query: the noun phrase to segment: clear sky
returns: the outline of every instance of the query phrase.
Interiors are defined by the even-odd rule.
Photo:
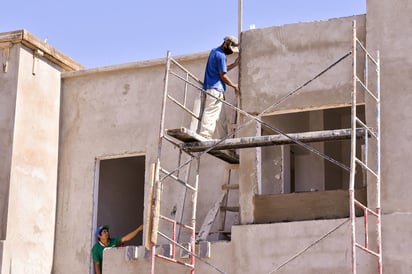
[[[171,50],[172,55],[186,54],[209,50],[221,44],[224,35],[237,35],[238,27],[238,0],[149,0],[145,1],[133,0],[119,0],[113,1],[91,0],[6,0],[1,2],[0,32],[25,29],[41,39],[46,39],[49,44],[88,68],[118,64],[165,57],[167,50]],[[249,29],[250,25],[254,25],[258,28],[301,22],[329,19],[366,13],[366,0],[243,0],[243,30]]]

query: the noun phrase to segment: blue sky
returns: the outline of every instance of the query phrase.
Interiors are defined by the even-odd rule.
[[[47,0],[11,0],[2,2],[1,9],[0,32],[25,29],[41,39],[47,39],[48,43],[88,68],[118,64],[165,57],[167,50],[171,50],[172,55],[184,54],[205,51],[217,46],[222,42],[223,37],[230,34],[237,35],[238,25],[238,0],[152,0],[148,1],[130,0],[105,1],[87,0],[61,0],[57,1]],[[247,29],[253,24],[258,28],[301,22],[329,19],[366,13],[366,0],[243,0],[243,30]]]

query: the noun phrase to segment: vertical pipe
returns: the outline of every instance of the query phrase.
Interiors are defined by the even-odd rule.
[[[364,82],[366,83],[364,83],[366,88],[369,89],[369,75],[368,68],[369,60],[369,56],[368,52],[365,51],[365,64],[364,75],[365,73],[364,78]]]
[[[151,274],[155,274],[155,257],[156,245],[154,245],[152,246],[151,255]]]
[[[365,239],[365,248],[369,249],[369,244],[368,229],[369,229],[368,226],[368,211],[365,207],[364,212],[364,223]]]
[[[238,38],[240,42],[241,33],[242,31],[243,11],[243,5],[242,0],[238,0]]]
[[[167,53],[166,69],[165,72],[163,96],[161,113],[160,120],[159,136],[158,147],[158,152],[156,166],[156,174],[154,187],[155,191],[155,197],[153,200],[153,208],[148,210],[153,210],[152,217],[153,218],[152,223],[152,245],[153,243],[151,258],[151,274],[154,274],[155,262],[155,248],[157,241],[158,225],[159,221],[160,203],[160,194],[161,184],[159,176],[160,172],[160,162],[162,146],[163,139],[164,133],[164,127],[165,111],[167,99],[167,93],[170,65],[170,60],[171,54],[169,50]]]
[[[262,194],[262,152],[262,148],[260,147],[258,147],[255,149],[256,153],[256,168],[257,190],[257,194],[260,195]],[[256,136],[262,136],[262,124],[260,123],[256,123]]]
[[[167,99],[168,87],[169,76],[170,64],[171,53],[169,50],[167,53],[166,69],[165,71],[163,96],[161,113],[160,122],[159,136],[158,157],[158,164],[160,164],[159,162],[161,157],[162,141],[164,134],[164,126],[165,112]]]
[[[184,89],[183,104],[186,109],[187,98],[188,88],[188,82],[190,78],[189,77],[189,73],[186,73],[186,81],[183,82],[185,82]]]
[[[193,193],[192,199],[193,203],[192,216],[192,220],[191,227],[192,225],[191,244],[191,252],[195,253],[195,240],[196,234],[195,236],[196,226],[196,218],[197,204],[198,186],[199,180],[200,160],[200,156],[197,157],[196,166],[196,173],[195,184],[194,186],[195,190]],[[190,274],[194,274],[195,266],[195,256],[191,254],[191,260],[192,268]]]
[[[172,240],[173,238],[172,247],[172,258],[175,259],[176,257],[176,230],[177,224],[176,226],[176,222],[175,220],[172,224]]]
[[[356,244],[355,221],[355,205],[354,188],[355,180],[356,160],[355,162],[356,154],[356,87],[357,83],[356,62],[356,49],[357,45],[356,36],[356,21],[353,21],[353,26],[352,49],[352,64],[353,68],[352,83],[353,87],[351,95],[352,99],[351,114],[351,153],[350,176],[349,188],[350,212],[351,229],[352,237],[352,273],[356,274]]]
[[[369,143],[369,139],[368,141],[369,135],[369,131],[367,127],[364,127],[365,133],[364,139],[365,141],[365,165],[368,166],[368,157],[369,149],[368,150]],[[367,94],[365,91],[365,95]]]
[[[181,166],[182,158],[182,153],[183,155],[182,149],[179,149],[178,160],[177,166],[179,167]],[[180,178],[180,170],[179,168],[176,172],[176,177],[179,178]]]
[[[238,40],[241,45],[241,43],[242,37],[241,37],[243,21],[243,0],[238,0]],[[234,125],[239,126],[241,122],[240,119],[240,111],[238,110],[239,111],[235,111],[235,118]],[[236,96],[236,104],[238,109],[241,109],[242,106],[240,93]],[[238,67],[238,83],[240,89],[241,87],[240,88],[241,81],[241,63]],[[239,57],[239,62],[241,59],[241,52],[239,52],[238,59]],[[238,136],[233,136],[234,138]]]
[[[380,54],[378,50],[377,52],[377,98],[378,98],[376,110],[377,136],[376,161],[376,171],[377,175],[376,186],[376,205],[377,203],[376,213],[378,214],[377,227],[376,226],[377,232],[377,247],[379,256],[378,261],[378,273],[382,274],[382,252],[381,229],[381,200],[380,202],[381,196],[381,132],[380,101]]]
[[[365,59],[364,80],[366,89],[369,89],[368,78],[369,80],[368,74],[369,76],[368,62],[369,64],[369,57],[368,52],[365,51]],[[365,140],[365,165],[368,166],[368,152],[369,154],[368,145],[368,133],[369,135],[367,128],[365,128],[365,135],[366,133]],[[365,107],[367,103],[366,100],[368,92],[367,90],[364,90],[364,93]],[[366,112],[366,107],[365,110]]]

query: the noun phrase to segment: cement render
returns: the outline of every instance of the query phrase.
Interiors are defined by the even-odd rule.
[[[385,1],[378,5],[372,3],[375,1],[368,1],[368,13],[367,17],[368,27],[367,43],[373,53],[379,49],[381,57],[381,71],[382,79],[381,83],[382,97],[381,109],[382,115],[382,188],[382,209],[384,213],[399,212],[412,212],[412,203],[410,198],[411,188],[407,164],[409,160],[408,148],[410,144],[409,140],[412,135],[412,128],[408,125],[412,124],[411,109],[411,99],[410,84],[412,72],[412,40],[410,36],[412,29],[412,20],[411,16],[412,8],[410,1],[403,0],[394,2]]]
[[[252,113],[260,113],[265,110],[265,114],[287,112],[350,105],[352,80],[352,66],[351,55],[344,59],[317,79],[298,91],[297,96],[291,96],[273,109],[268,107],[313,78],[352,50],[352,21],[357,20],[359,40],[365,41],[365,15],[356,16],[306,23],[301,23],[244,31],[242,35],[241,56],[242,60],[241,77],[241,88],[245,91],[242,95],[243,109]]]
[[[13,96],[14,102],[10,102],[11,110],[9,115],[14,125],[11,131],[12,137],[11,145],[12,150],[9,182],[5,181],[5,185],[9,184],[5,207],[7,214],[7,228],[3,244],[3,258],[2,273],[50,273],[53,259],[55,211],[56,205],[58,139],[60,103],[60,72],[52,65],[40,59],[36,61],[36,75],[32,75],[33,61],[33,51],[17,44],[10,63],[10,71],[12,78],[15,71],[16,82]]]
[[[164,72],[163,64],[116,69],[83,71],[63,75],[60,132],[56,132],[61,74],[49,61],[40,62],[38,74],[42,85],[25,77],[31,74],[32,56],[23,49],[14,53],[14,63],[10,63],[8,76],[6,90],[18,93],[40,91],[50,112],[35,113],[41,125],[32,125],[27,109],[38,110],[39,101],[31,93],[17,99],[13,92],[3,97],[3,87],[1,102],[10,106],[1,118],[0,126],[14,132],[0,142],[0,149],[7,151],[12,144],[15,149],[9,157],[12,163],[2,162],[1,169],[6,171],[1,180],[0,195],[11,201],[0,204],[2,211],[7,213],[0,216],[7,224],[1,226],[0,260],[4,272],[8,271],[10,259],[13,255],[13,271],[29,273],[88,273],[90,268],[90,250],[93,240],[93,200],[96,160],[125,155],[146,155],[146,173],[157,154],[158,117]],[[411,208],[408,179],[408,145],[410,110],[408,87],[411,73],[410,38],[412,5],[407,0],[391,1],[367,1],[369,14],[358,16],[312,23],[302,23],[243,32],[242,41],[241,85],[243,92],[243,109],[257,114],[269,103],[317,73],[349,49],[351,37],[351,20],[356,17],[362,41],[366,38],[368,49],[379,49],[382,57],[382,171],[383,247],[384,273],[410,273],[412,266],[408,250],[410,244]],[[239,175],[241,216],[242,226],[233,227],[232,242],[212,244],[212,261],[230,273],[268,273],[339,224],[342,220],[314,221],[274,224],[246,225],[253,223],[252,197],[257,191],[256,152],[252,149],[241,150],[241,171]],[[350,272],[349,230],[346,225],[281,269],[281,273],[346,273]],[[273,113],[347,105],[346,91],[350,89],[350,62],[346,61],[345,66],[325,76],[324,80],[310,87],[299,96]],[[207,208],[219,188],[222,168],[206,155],[204,174],[216,174],[206,183],[201,184],[201,190],[206,196],[201,198],[199,220],[206,214]],[[105,270],[126,273],[148,267],[147,261],[126,265],[120,249],[113,249],[112,264],[105,266]],[[36,154],[46,152],[49,161],[41,162],[35,157],[31,158],[31,166],[20,169],[26,162],[27,151],[35,146],[27,140],[28,134],[43,145],[36,147]],[[201,78],[205,60],[204,56],[184,63]],[[360,254],[366,263],[361,268],[361,273],[376,273],[376,263]],[[39,234],[36,242],[31,242],[23,235],[28,226]],[[19,202],[33,196],[33,192],[39,199],[29,205]],[[249,126],[242,134],[255,136],[256,126]],[[210,273],[210,269],[200,263],[196,273]],[[59,180],[56,173],[58,133],[59,135]],[[176,200],[166,201],[166,208],[172,207],[181,196],[176,192]],[[180,123],[189,121],[172,115],[168,119]],[[46,135],[42,130],[46,124],[54,126]],[[164,274],[168,266],[159,265],[159,270]],[[52,99],[44,94],[45,90],[52,91]],[[23,257],[28,248],[33,251],[28,257]],[[254,39],[263,42],[254,48]],[[68,238],[77,245],[67,245]],[[12,106],[16,99],[16,112]],[[307,69],[300,75],[300,68]],[[10,184],[7,176],[10,169]],[[33,184],[21,185],[25,181]],[[16,117],[13,129],[11,123]],[[314,39],[308,34],[316,34]]]
[[[8,73],[0,73],[0,92],[2,96],[0,98],[0,133],[0,153],[2,156],[2,162],[0,165],[0,240],[5,240],[6,236],[7,221],[8,199],[12,152],[15,109],[18,71],[19,67],[17,62],[9,62]],[[12,60],[18,60],[19,45],[16,45],[10,49],[9,58]],[[7,60],[3,60],[4,56],[0,53],[0,63],[2,64]]]
[[[163,91],[164,63],[143,65],[131,64],[128,69],[96,71],[92,73],[69,73],[63,77],[61,135],[58,201],[58,213],[54,271],[62,274],[68,267],[80,273],[88,271],[90,260],[90,251],[94,238],[92,232],[94,203],[92,198],[95,191],[95,169],[98,160],[115,157],[124,157],[130,155],[146,155],[146,187],[149,180],[150,165],[155,162],[157,156],[161,106]],[[219,196],[225,166],[210,156],[204,156],[200,174],[210,174],[199,181],[199,185],[198,218],[203,220],[210,206],[210,201]],[[172,198],[162,200],[165,216],[177,205],[177,215],[181,215],[181,206],[184,195],[180,188],[169,188],[166,183],[163,190]],[[176,128],[185,124],[189,125],[190,120],[182,116],[182,111],[168,106],[169,111],[166,118],[168,124],[176,124]],[[204,54],[200,59],[196,58],[182,62],[196,75],[202,79],[205,60]],[[167,163],[177,163],[176,153],[164,153],[163,161],[167,170],[173,170]],[[65,235],[71,231],[77,231],[71,238],[81,245],[65,246]],[[170,90],[181,89],[181,83],[172,83]],[[145,187],[146,201],[151,188]],[[190,209],[186,209],[185,218],[189,218]],[[189,95],[188,101],[194,100],[194,95]],[[77,222],[64,222],[75,218]],[[80,262],[74,267],[72,261]],[[159,243],[166,242],[163,238]]]

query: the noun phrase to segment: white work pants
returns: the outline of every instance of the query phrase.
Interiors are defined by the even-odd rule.
[[[222,107],[222,102],[214,97],[207,95],[206,97],[205,104],[199,134],[207,138],[212,138],[216,128],[216,124],[219,119],[221,113]],[[215,89],[208,89],[207,91],[211,94],[220,99],[223,100],[224,96],[222,92],[220,92]],[[226,126],[222,125],[222,129]]]

